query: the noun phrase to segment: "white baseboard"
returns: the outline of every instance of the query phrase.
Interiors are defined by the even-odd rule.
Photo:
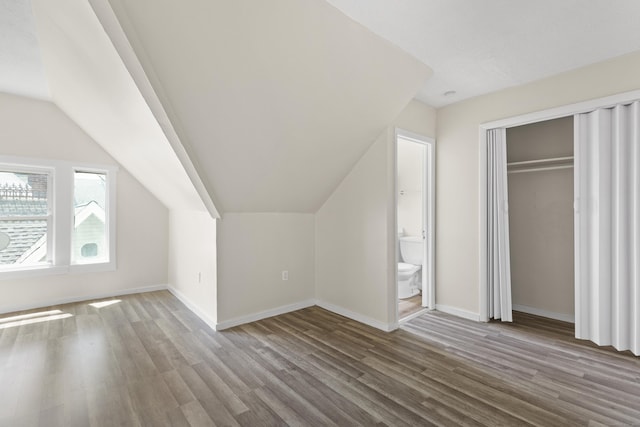
[[[208,325],[211,329],[216,330],[216,320],[209,316],[206,312],[201,309],[195,304],[187,297],[183,293],[172,287],[168,285],[167,290],[179,300],[191,311],[198,317]]]
[[[548,318],[562,321],[571,323],[575,323],[575,316],[573,315],[561,313],[552,312],[545,310],[527,306],[513,304],[512,308],[513,310],[535,315]]]
[[[316,305],[324,309],[356,321],[384,331],[389,332],[398,328],[398,324],[387,324],[336,305],[323,301],[311,299],[253,314],[238,317],[217,323],[216,330],[221,330],[275,316],[298,310]]]
[[[357,313],[340,306],[320,300],[316,300],[315,305],[332,312],[381,330],[387,332],[393,331],[398,328],[398,325],[394,323],[390,324],[382,322],[364,315]]]
[[[20,311],[29,310],[65,304],[98,299],[109,298],[125,295],[150,292],[162,290],[166,290],[168,285],[152,285],[143,287],[124,289],[106,293],[99,293],[80,296],[65,297],[44,303],[27,304],[0,308],[0,314],[9,313]]]
[[[480,317],[478,313],[476,313],[454,307],[448,306],[446,305],[436,304],[436,310],[459,317],[478,322],[480,321]]]
[[[313,306],[317,302],[313,299],[309,299],[303,301],[267,310],[252,314],[237,317],[217,323],[215,326],[215,330],[222,330],[248,323],[279,315]]]

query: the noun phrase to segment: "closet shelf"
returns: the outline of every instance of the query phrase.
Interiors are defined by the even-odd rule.
[[[513,162],[507,163],[508,171],[510,173],[517,173],[561,169],[572,168],[574,157],[572,156],[567,156],[565,157],[561,157]]]

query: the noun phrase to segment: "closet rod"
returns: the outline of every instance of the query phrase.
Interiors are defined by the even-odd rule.
[[[521,166],[541,164],[568,162],[569,161],[573,161],[574,157],[572,156],[567,156],[565,157],[560,157],[544,159],[541,159],[525,161],[513,162],[507,163],[507,166]]]
[[[573,165],[563,165],[559,166],[540,167],[532,168],[526,168],[520,169],[510,170],[507,172],[508,174],[517,173],[522,173],[531,172],[542,171],[553,170],[566,169],[573,168]]]

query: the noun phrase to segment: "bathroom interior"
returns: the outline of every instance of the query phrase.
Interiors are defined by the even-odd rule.
[[[426,209],[425,185],[427,177],[426,172],[426,153],[427,147],[423,143],[406,138],[398,137],[397,142],[397,213],[398,235],[397,255],[398,263],[397,275],[398,297],[398,317],[400,321],[409,319],[419,314],[427,306],[423,283],[426,284],[425,269],[426,225],[425,227]]]

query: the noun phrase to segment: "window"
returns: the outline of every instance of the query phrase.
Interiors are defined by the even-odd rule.
[[[101,167],[73,164],[68,162],[18,158],[0,156],[0,279],[20,276],[26,274],[114,270],[115,264],[115,176],[117,168],[110,166]]]
[[[107,178],[105,173],[75,171],[74,176],[74,221],[72,233],[72,259],[74,263],[98,262],[108,260],[108,250],[105,221],[106,217],[105,209],[106,205]]]

